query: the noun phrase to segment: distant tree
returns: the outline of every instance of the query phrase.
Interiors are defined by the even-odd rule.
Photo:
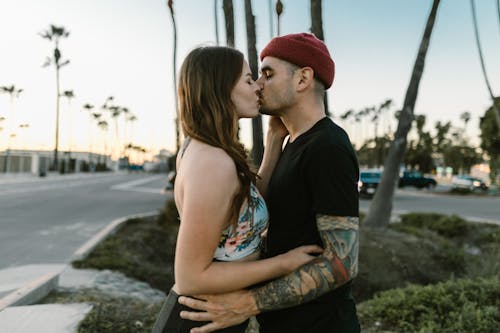
[[[490,179],[493,184],[495,184],[500,170],[500,128],[494,120],[496,111],[493,105],[487,109],[483,117],[480,118],[480,128],[481,148],[489,155],[490,175]],[[495,98],[496,107],[500,109],[500,96]]]
[[[179,126],[180,128],[179,119],[179,112],[177,90],[177,64],[176,60],[177,48],[177,31],[175,18],[173,4],[173,0],[168,0],[167,2],[171,15],[172,22],[173,28],[173,76],[174,90],[174,96],[176,117],[174,122],[175,124],[176,148],[176,153],[178,152],[180,145],[180,139]]]
[[[231,0],[223,0],[223,8],[225,19],[226,41],[227,46],[230,47],[234,48],[235,43],[234,40],[234,20],[233,5],[233,1]]]
[[[11,141],[14,136],[15,138],[15,133],[13,133],[14,120],[14,99],[19,97],[23,89],[18,89],[13,84],[9,86],[4,86],[0,87],[0,93],[9,94],[10,99],[9,118],[9,124],[8,133],[7,146],[6,155],[4,161],[4,168],[5,172],[10,172],[10,155]]]
[[[417,115],[415,118],[415,122],[417,134],[417,140],[410,140],[404,161],[407,167],[418,170],[425,173],[429,172],[435,167],[432,156],[433,150],[433,139],[429,132],[426,132],[424,129],[426,118],[424,115]]]
[[[320,40],[324,41],[323,23],[322,16],[322,0],[310,0],[310,4],[311,26],[311,32]],[[327,93],[325,90],[324,99],[325,112],[327,116],[330,116]]]
[[[481,156],[476,150],[476,148],[467,146],[460,144],[455,145],[451,145],[445,149],[443,156],[444,157],[445,165],[453,168],[454,172],[460,174],[469,173],[472,166],[482,161]]]
[[[246,21],[247,43],[249,65],[252,73],[253,79],[256,80],[258,71],[258,60],[256,48],[256,41],[255,18],[253,14],[251,0],[245,0],[245,13]],[[253,161],[257,166],[261,164],[264,149],[263,144],[263,139],[262,116],[260,115],[252,119],[253,146],[251,155]]]
[[[440,0],[434,0],[426,25],[422,38],[405,98],[396,133],[390,148],[389,153],[384,165],[384,170],[380,184],[371,203],[369,212],[364,222],[367,226],[379,228],[385,228],[389,223],[392,211],[394,192],[399,179],[399,171],[400,166],[403,161],[407,145],[407,136],[410,129],[414,116],[413,112],[418,93],[418,89],[420,81],[424,68],[426,56]]]
[[[92,111],[94,107],[95,106],[89,103],[85,103],[82,107],[88,114],[89,123],[88,124],[88,159],[89,165],[91,162],[92,144],[92,117],[93,119]]]
[[[113,121],[114,125],[115,133],[115,141],[113,149],[117,159],[118,157],[119,159],[119,150],[120,144],[119,133],[118,118],[122,113],[122,107],[116,105],[112,105],[107,108],[110,113],[110,116]]]
[[[61,68],[69,64],[70,60],[62,60],[62,55],[59,49],[59,43],[60,39],[68,37],[70,33],[62,26],[58,26],[50,25],[48,29],[44,31],[39,34],[41,37],[50,41],[54,42],[54,49],[52,57],[47,57],[43,67],[47,67],[53,64],[56,70],[56,115],[55,138],[54,158],[54,162],[53,169],[57,170],[58,166],[58,158],[59,136],[59,119],[60,97],[60,81],[59,74]]]
[[[61,96],[66,98],[67,99],[68,107],[68,119],[69,117],[68,126],[68,151],[71,152],[72,148],[72,118],[71,101],[75,96],[73,90],[67,90],[63,92]]]
[[[471,116],[470,112],[466,111],[465,111],[460,114],[460,118],[464,123],[464,131],[466,131],[467,125],[470,120],[471,120]]]
[[[451,141],[448,136],[452,126],[451,127],[451,122],[441,123],[443,122],[440,121],[436,122],[435,127],[436,133],[434,137],[434,150],[439,154],[444,154],[445,150],[451,145]]]

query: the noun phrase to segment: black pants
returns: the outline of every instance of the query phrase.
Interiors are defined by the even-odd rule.
[[[202,326],[209,322],[199,322],[183,319],[179,316],[181,311],[196,311],[177,302],[179,296],[171,289],[161,309],[153,328],[152,333],[189,333],[191,328]],[[215,332],[228,333],[244,333],[248,325],[248,320],[238,325],[217,331]]]

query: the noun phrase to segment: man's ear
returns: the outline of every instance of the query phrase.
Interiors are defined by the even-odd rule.
[[[302,91],[306,89],[312,85],[314,80],[314,72],[312,68],[310,67],[304,67],[297,70],[298,80],[297,91]]]

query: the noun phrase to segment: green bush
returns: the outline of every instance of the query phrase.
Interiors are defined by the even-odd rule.
[[[497,333],[500,321],[500,280],[498,276],[487,279],[471,279],[453,280],[423,287],[414,285],[404,288],[391,290],[379,293],[372,299],[360,304],[358,310],[362,326],[375,331],[380,330],[386,330],[399,332],[446,333]]]
[[[442,236],[452,238],[464,237],[468,230],[468,226],[467,221],[455,215],[445,215],[433,213],[410,213],[401,216],[401,224],[405,226],[409,226],[417,228],[425,228],[434,231]]]

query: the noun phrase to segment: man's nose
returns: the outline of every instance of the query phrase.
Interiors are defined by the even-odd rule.
[[[255,81],[261,90],[263,87],[263,76],[261,76],[263,75],[259,76],[257,80]]]

